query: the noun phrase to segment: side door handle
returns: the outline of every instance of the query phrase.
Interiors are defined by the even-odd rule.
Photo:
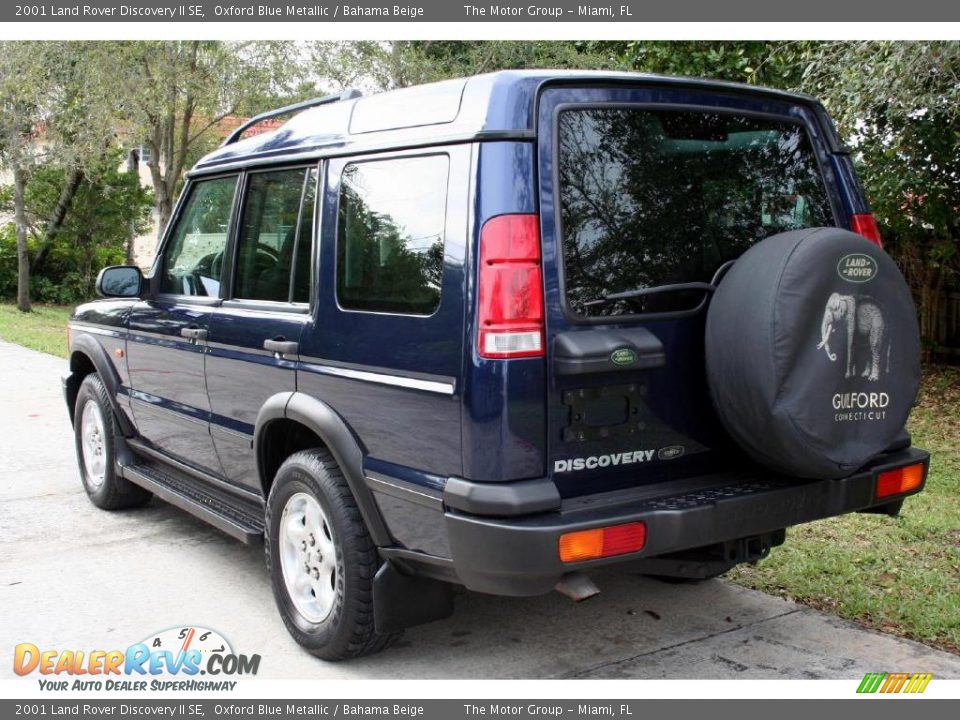
[[[207,330],[203,328],[193,327],[187,327],[181,329],[180,333],[182,337],[197,340],[205,340],[207,337]]]
[[[288,341],[282,338],[268,339],[263,342],[263,349],[282,355],[294,355],[298,353],[299,349],[299,343],[294,341]]]

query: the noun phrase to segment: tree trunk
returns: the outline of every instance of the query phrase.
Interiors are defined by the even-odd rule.
[[[154,145],[151,149],[151,157],[147,164],[151,174],[151,181],[154,192],[154,208],[158,222],[158,238],[162,238],[167,223],[172,213],[172,200],[166,191],[167,185],[166,179],[159,165],[159,145]]]
[[[407,87],[408,83],[405,71],[404,59],[404,50],[403,43],[395,41],[391,44],[390,59],[390,75],[391,89]]]
[[[25,206],[26,173],[19,164],[15,164],[13,169],[14,181],[14,216],[17,247],[18,271],[17,309],[23,312],[31,311],[30,290],[30,266],[27,245],[27,224]]]
[[[62,227],[70,207],[84,177],[83,171],[78,168],[72,168],[66,179],[52,216],[47,223],[39,248],[32,264],[31,272],[37,274],[42,267],[49,252],[52,248],[57,234]]]
[[[158,218],[158,238],[162,238],[167,225],[172,214],[173,203],[171,196],[167,195],[161,200],[159,197],[156,204],[156,210]]]
[[[132,217],[128,225],[126,248],[126,265],[134,265],[136,258],[135,246],[136,234],[136,219]],[[136,148],[129,150],[126,166],[126,172],[134,174],[139,185],[139,152]]]

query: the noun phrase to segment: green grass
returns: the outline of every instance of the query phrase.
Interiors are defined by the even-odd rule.
[[[63,357],[67,356],[65,328],[71,311],[71,307],[35,305],[30,313],[20,313],[13,304],[3,303],[0,306],[0,339],[19,344],[32,349]]]
[[[916,445],[932,451],[931,473],[925,492],[907,500],[900,518],[872,515],[848,515],[804,525],[788,531],[787,543],[755,566],[741,566],[728,575],[734,582],[800,602],[880,630],[912,638],[960,654],[960,368],[926,367],[921,397],[909,424]],[[45,352],[65,357],[65,325],[71,309],[66,307],[36,306],[31,314],[21,314],[11,304],[0,304],[0,338]]]
[[[960,369],[934,366],[926,368],[919,403],[909,422],[915,445],[932,451],[931,473],[924,493],[907,499],[899,518],[854,514],[816,522],[789,530],[786,544],[755,566],[741,566],[728,575],[734,582],[830,612],[872,628],[911,638],[960,655]]]

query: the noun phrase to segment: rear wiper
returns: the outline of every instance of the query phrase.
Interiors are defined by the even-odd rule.
[[[608,294],[596,300],[585,302],[583,306],[592,306],[620,300],[629,299],[657,294],[690,291],[714,292],[717,288],[714,284],[702,282],[688,282],[666,285],[640,288]]]
[[[639,297],[662,293],[693,291],[714,292],[723,276],[730,270],[737,260],[733,259],[725,262],[716,270],[710,283],[698,282],[691,282],[641,288],[608,294],[596,300],[586,302],[583,306],[592,306],[614,301]]]

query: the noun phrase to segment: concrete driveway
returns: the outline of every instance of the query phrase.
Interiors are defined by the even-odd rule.
[[[871,631],[782,600],[716,580],[693,586],[674,586],[647,579],[606,573],[596,576],[601,595],[578,605],[556,594],[532,599],[507,599],[466,592],[458,594],[453,618],[407,631],[398,646],[376,656],[349,663],[327,664],[301,652],[288,636],[274,607],[260,547],[245,547],[156,498],[144,509],[107,514],[88,503],[76,473],[72,434],[59,390],[63,360],[0,341],[0,609],[0,677],[12,677],[12,647],[29,641],[43,648],[118,649],[172,626],[200,625],[219,630],[237,651],[262,655],[259,677],[278,678],[573,678],[819,678],[858,679],[870,671],[922,671],[960,679],[960,657]]]

